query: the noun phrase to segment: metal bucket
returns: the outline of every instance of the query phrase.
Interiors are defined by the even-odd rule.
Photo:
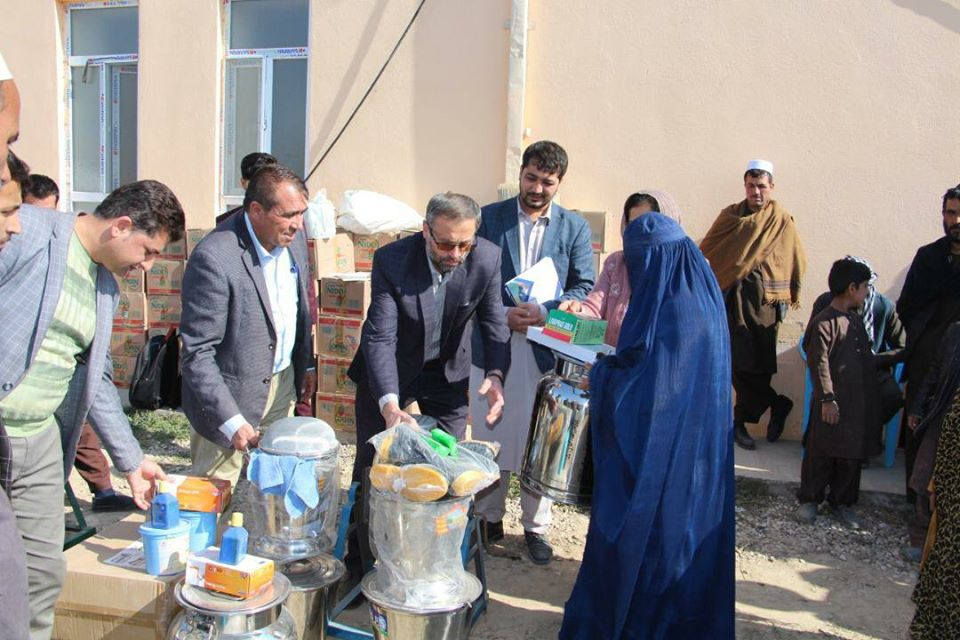
[[[327,630],[327,615],[336,593],[337,585],[345,572],[344,564],[332,556],[321,554],[313,557],[290,560],[278,565],[278,570],[289,579],[291,584],[291,591],[284,604],[295,620],[299,638],[325,640]]]
[[[525,488],[560,503],[590,505],[593,477],[589,425],[589,393],[577,386],[587,375],[586,365],[558,356],[556,371],[543,377],[538,386],[531,425],[519,480]]]
[[[241,638],[248,640],[267,638],[278,640],[296,640],[296,625],[291,615],[282,604],[290,591],[290,583],[284,575],[275,574],[272,585],[259,594],[247,600],[237,600],[185,584],[181,581],[175,587],[175,599],[184,609],[172,622],[167,635],[167,640],[186,640],[194,638]]]
[[[463,597],[466,602],[439,608],[413,608],[391,602],[376,589],[376,572],[367,575],[362,581],[362,591],[368,601],[374,640],[406,639],[425,640],[466,640],[469,636],[470,627],[469,622],[472,603],[479,597],[482,589],[480,581],[468,573],[470,587]]]

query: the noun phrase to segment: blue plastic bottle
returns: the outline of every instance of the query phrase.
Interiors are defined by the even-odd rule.
[[[151,526],[158,529],[170,529],[175,528],[180,524],[179,503],[173,489],[168,482],[161,481],[158,494],[154,498],[151,504]]]
[[[220,563],[235,565],[239,563],[247,553],[248,533],[243,527],[243,514],[239,512],[231,514],[230,525],[224,533],[222,537],[218,559]]]

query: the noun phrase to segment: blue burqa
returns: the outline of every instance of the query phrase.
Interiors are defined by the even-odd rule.
[[[633,294],[621,331],[616,354],[602,359],[591,371],[591,432],[595,474],[590,523],[582,565],[564,615],[560,639],[724,640],[734,638],[735,581],[734,576],[734,489],[731,384],[729,338],[721,292],[706,259],[677,223],[658,213],[649,213],[630,224],[624,234],[624,253]]]

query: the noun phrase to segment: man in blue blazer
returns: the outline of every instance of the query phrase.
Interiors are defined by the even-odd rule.
[[[527,342],[525,334],[528,327],[543,325],[549,310],[557,307],[561,300],[582,299],[593,288],[594,276],[590,228],[583,217],[552,203],[568,166],[566,151],[554,142],[540,140],[524,151],[519,179],[519,196],[484,207],[478,235],[498,245],[502,251],[501,277],[505,283],[546,257],[552,258],[563,292],[558,300],[515,304],[503,293],[507,323],[511,331],[511,370],[505,382],[505,409],[502,419],[494,425],[486,424],[474,409],[471,413],[475,439],[499,441],[502,446],[498,459],[502,480],[478,496],[476,512],[484,519],[487,543],[503,538],[503,518],[510,473],[520,471],[529,429],[536,387],[542,375],[551,369],[554,359],[550,351]],[[545,537],[551,521],[551,501],[522,488],[521,495],[522,523],[530,559],[538,564],[548,564],[552,557],[552,549]],[[474,342],[471,390],[478,387],[485,364],[484,354]]]
[[[409,236],[378,249],[373,258],[371,303],[362,331],[360,347],[347,373],[356,384],[357,451],[352,480],[362,482],[365,469],[371,466],[375,450],[366,440],[387,428],[414,420],[401,409],[416,400],[422,413],[436,418],[441,427],[459,439],[465,435],[468,406],[468,382],[470,374],[470,342],[474,320],[478,328],[479,348],[485,358],[485,367],[477,393],[486,397],[488,406],[482,421],[496,421],[503,407],[502,382],[510,365],[509,332],[501,299],[501,252],[497,246],[476,236],[480,218],[480,207],[470,197],[448,192],[435,195],[428,203],[422,233]],[[357,579],[354,542],[351,555],[353,579]],[[365,543],[368,536],[361,530],[359,540]]]

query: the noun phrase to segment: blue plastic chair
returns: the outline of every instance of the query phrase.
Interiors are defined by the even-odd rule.
[[[886,425],[884,431],[884,467],[889,468],[894,466],[899,436],[899,430],[902,417],[902,409]],[[802,424],[802,431],[805,435],[809,425],[811,402],[813,387],[812,379],[809,368],[805,366],[805,381],[804,402]],[[903,363],[898,363],[894,370],[894,379],[899,381],[902,373]],[[805,365],[807,361],[807,355],[801,343],[797,343],[797,349]],[[805,454],[805,447],[801,448],[801,460]]]
[[[476,575],[482,586],[481,595],[473,602],[470,617],[471,628],[487,607],[489,598],[488,594],[483,551],[478,523],[471,510],[461,549],[462,560],[465,567],[473,560]],[[343,640],[366,640],[374,638],[372,632],[337,622],[336,619],[353,599],[360,593],[361,586],[359,582],[354,588],[332,607],[328,614],[328,626],[327,637]],[[341,509],[337,540],[333,552],[335,557],[343,561],[345,554],[348,537],[356,525],[350,523],[350,516],[353,506],[356,502],[359,483],[353,483],[349,490],[347,499]]]

